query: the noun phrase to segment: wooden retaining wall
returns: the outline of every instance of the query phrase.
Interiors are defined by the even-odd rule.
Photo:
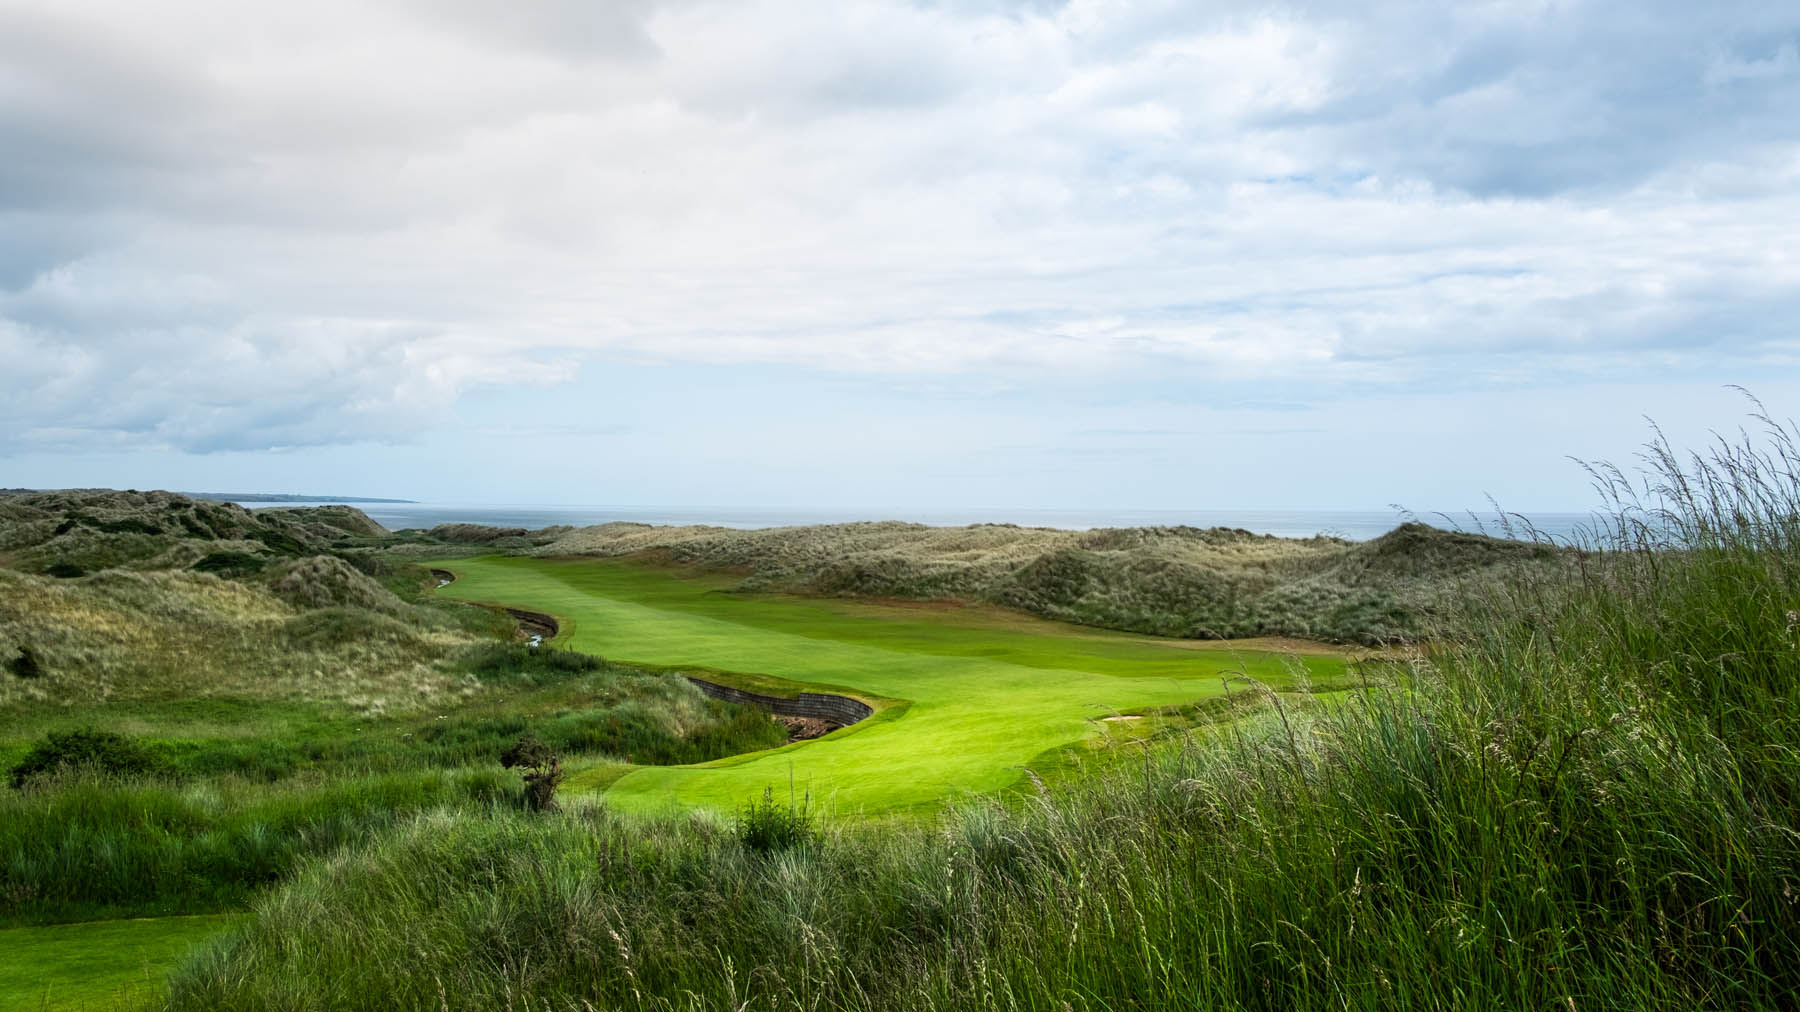
[[[752,704],[783,716],[811,717],[846,726],[856,723],[873,714],[873,708],[859,700],[841,695],[803,692],[792,698],[769,696],[711,682],[691,676],[684,676],[707,696],[729,702]]]

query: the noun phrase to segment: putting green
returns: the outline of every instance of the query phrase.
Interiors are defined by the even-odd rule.
[[[694,766],[637,768],[610,785],[608,800],[628,808],[696,805],[732,811],[773,785],[783,797],[790,781],[834,814],[870,813],[933,804],[952,794],[996,791],[1016,781],[1032,758],[1095,734],[1094,717],[1188,702],[1223,692],[1222,674],[1245,673],[1277,688],[1291,687],[1298,675],[1319,686],[1342,683],[1346,660],[1331,654],[1291,656],[1091,630],[990,609],[727,593],[735,578],[623,561],[484,557],[429,563],[458,574],[442,595],[551,613],[563,626],[556,643],[621,661],[746,673],[823,687],[893,704],[870,719],[817,740]]]
[[[163,993],[165,972],[183,953],[205,938],[220,933],[238,918],[236,914],[88,922],[37,927],[0,929],[0,1009],[97,1012],[101,1010],[147,1007]]]

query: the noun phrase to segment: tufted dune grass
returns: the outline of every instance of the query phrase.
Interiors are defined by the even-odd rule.
[[[261,901],[245,927],[187,961],[171,983],[174,1009],[1286,1009],[1787,1009],[1800,999],[1800,767],[1795,751],[1800,685],[1800,448],[1792,429],[1771,425],[1761,442],[1722,443],[1692,458],[1653,442],[1642,475],[1595,469],[1616,511],[1564,569],[1515,574],[1465,595],[1459,641],[1377,671],[1340,706],[1269,709],[1141,751],[1088,777],[1051,782],[1016,802],[971,798],[932,820],[827,821],[821,845],[766,855],[747,850],[721,817],[704,812],[630,817],[591,803],[547,819],[426,813],[318,863]]]
[[[1437,529],[1411,521],[1372,541],[1357,544],[1333,537],[1282,538],[1229,528],[1158,527],[1070,531],[987,523],[949,529],[893,521],[747,530],[613,523],[522,538],[471,525],[433,531],[474,551],[532,555],[543,558],[649,558],[733,576],[733,589],[847,598],[975,601],[1075,624],[1171,637],[1229,639],[1275,636],[1367,646],[1419,640],[1441,625],[1464,578],[1496,579],[1508,570],[1552,565],[1561,555],[1550,545]]]

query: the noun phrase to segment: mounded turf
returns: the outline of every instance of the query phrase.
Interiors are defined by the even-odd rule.
[[[83,1012],[142,1007],[163,993],[165,971],[191,946],[231,925],[236,914],[90,922],[39,927],[0,929],[0,1008],[25,1012]]]
[[[772,785],[783,798],[790,783],[837,815],[930,806],[958,793],[997,791],[1016,781],[1032,759],[1095,734],[1094,717],[1195,701],[1227,691],[1224,676],[1245,674],[1277,689],[1338,684],[1345,678],[1345,660],[1329,653],[1297,656],[1225,646],[1209,647],[1064,625],[990,609],[729,593],[732,577],[621,561],[485,557],[432,563],[458,575],[440,594],[552,613],[563,625],[556,644],[622,661],[740,674],[718,676],[748,686],[776,679],[848,692],[887,706],[873,718],[821,739],[696,766],[636,768],[607,787],[609,801],[633,809],[694,805],[726,810],[738,809]],[[1228,691],[1256,691],[1240,681]]]

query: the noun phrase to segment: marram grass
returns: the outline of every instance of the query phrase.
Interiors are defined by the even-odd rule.
[[[463,532],[465,544],[551,558],[650,557],[733,575],[736,589],[850,597],[926,600],[951,598],[986,602],[1065,622],[1165,636],[1222,639],[1280,636],[1369,645],[1421,639],[1450,611],[1459,578],[1493,578],[1514,568],[1542,568],[1559,557],[1550,546],[1440,530],[1410,522],[1371,542],[1355,543],[1323,536],[1295,540],[1224,528],[1165,527],[1069,531],[986,524],[951,529],[885,521],[752,530],[614,523],[566,531],[519,544]]]

